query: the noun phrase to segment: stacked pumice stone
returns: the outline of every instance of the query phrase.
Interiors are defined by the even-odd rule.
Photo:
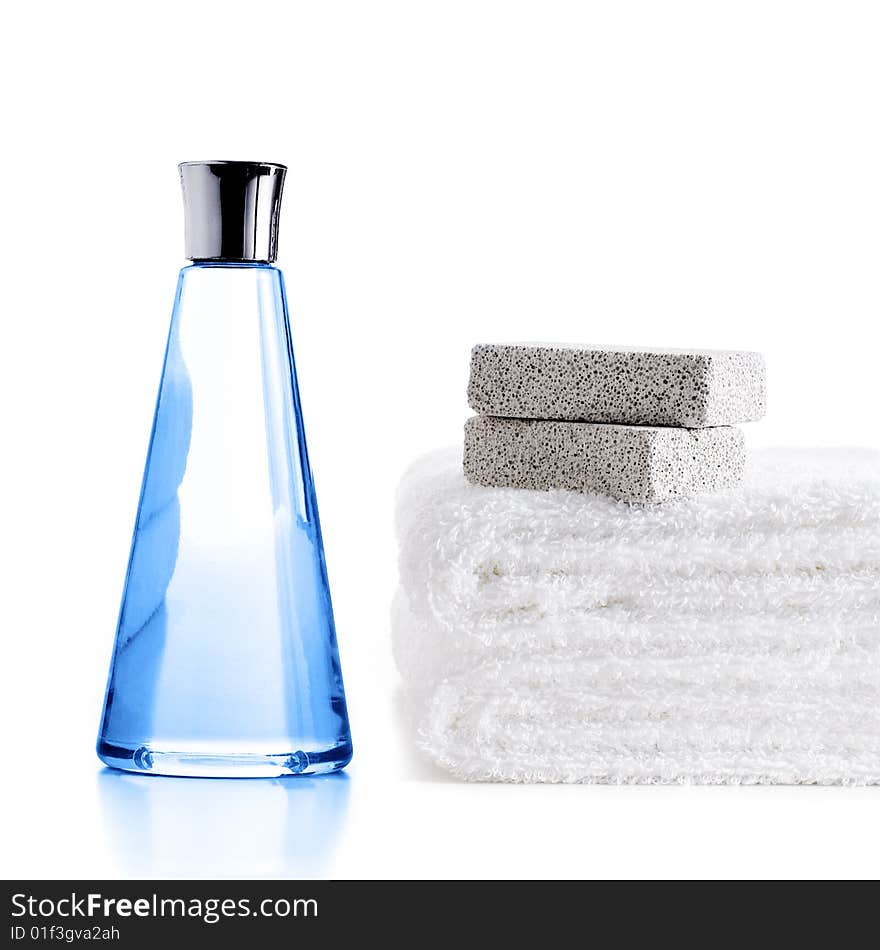
[[[739,424],[761,418],[765,411],[765,366],[758,353],[739,352],[534,344],[477,345],[472,352],[468,398],[471,408],[480,414],[466,423],[463,464],[467,480],[484,486],[596,491],[630,503],[651,503],[734,487],[742,480],[746,451]]]

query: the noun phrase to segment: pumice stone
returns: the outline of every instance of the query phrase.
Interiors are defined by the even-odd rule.
[[[463,467],[467,480],[478,485],[542,490],[559,489],[602,493],[629,503],[646,504],[734,487],[742,480],[746,456],[742,431],[728,426],[692,430],[674,427],[656,427],[513,419],[476,415],[465,424]]]
[[[760,353],[750,352],[556,344],[484,344],[473,347],[467,400],[473,410],[483,414],[514,418],[570,420],[621,424],[679,426],[689,428],[734,425],[763,418],[766,401],[765,363]]]

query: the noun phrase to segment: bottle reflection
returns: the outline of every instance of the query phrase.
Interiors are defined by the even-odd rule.
[[[122,872],[137,876],[168,877],[249,877],[272,876],[321,877],[331,875],[336,848],[346,821],[350,783],[346,773],[260,780],[164,778],[138,776],[106,769],[98,774],[99,795],[106,833]]]
[[[132,547],[99,739],[104,748],[105,757],[117,765],[113,741],[130,736],[148,735],[152,732],[157,684],[160,680],[166,641],[168,617],[166,595],[176,568],[180,538],[180,515],[179,488],[185,474],[191,437],[193,411],[191,382],[180,348],[178,327],[173,324],[167,348],[163,377]]]

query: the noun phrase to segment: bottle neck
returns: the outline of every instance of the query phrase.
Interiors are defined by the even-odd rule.
[[[257,261],[237,261],[206,259],[193,259],[187,267],[211,268],[235,270],[240,269],[277,269],[276,265],[271,262]]]

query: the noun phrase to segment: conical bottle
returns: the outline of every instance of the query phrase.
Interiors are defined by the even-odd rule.
[[[200,776],[266,776],[322,773],[342,768],[351,758],[351,741],[316,499],[305,439],[282,273],[275,267],[280,201],[286,168],[271,163],[199,162],[180,165],[184,196],[188,265],[180,273],[97,744],[98,756],[111,767],[146,773]]]

